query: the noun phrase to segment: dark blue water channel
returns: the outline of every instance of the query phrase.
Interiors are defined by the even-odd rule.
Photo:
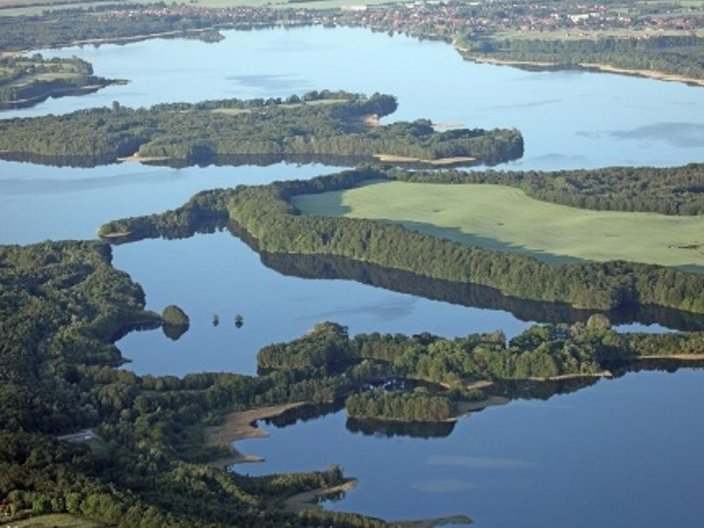
[[[360,486],[330,508],[359,511],[392,519],[468,513],[482,526],[698,526],[704,514],[704,469],[699,447],[704,439],[704,419],[698,405],[704,381],[700,370],[686,369],[673,374],[640,372],[543,401],[521,401],[486,410],[460,422],[448,436],[431,438],[391,437],[349,431],[342,411],[274,432],[270,439],[247,442],[242,449],[266,456],[267,463],[246,468],[255,473],[320,468],[340,462]],[[169,40],[43,51],[49,56],[78,56],[92,62],[97,75],[131,80],[126,86],[112,86],[91,95],[50,100],[33,108],[1,113],[0,117],[42,115],[111,104],[115,99],[127,107],[213,98],[285,96],[314,89],[344,89],[363,93],[384,92],[398,96],[400,110],[386,120],[428,118],[437,123],[520,128],[526,140],[525,157],[503,168],[538,169],[592,168],[613,165],[671,166],[700,160],[704,151],[704,89],[633,77],[580,72],[535,72],[466,62],[447,44],[350,29],[301,28],[228,33],[221,43]],[[419,290],[388,283],[386,287],[338,279],[305,279],[289,275],[289,268],[266,267],[254,251],[226,231],[182,240],[153,240],[115,247],[113,262],[145,287],[149,308],[159,311],[172,302],[182,306],[191,317],[191,329],[176,342],[157,331],[131,333],[117,343],[137,373],[178,374],[201,371],[255,372],[254,354],[262,345],[299,336],[320,320],[333,320],[349,326],[351,332],[370,331],[416,333],[424,330],[448,336],[501,329],[511,336],[545,315],[529,306],[484,302],[470,306],[424,297],[438,285]],[[268,167],[196,167],[181,169],[125,164],[86,169],[48,167],[24,163],[0,162],[0,243],[29,243],[48,239],[93,238],[100,223],[119,217],[151,213],[178,206],[198,190],[295,178],[307,178],[335,170],[318,165],[280,164]],[[237,329],[232,320],[237,313],[244,317],[244,327]],[[216,313],[221,324],[211,325]]]

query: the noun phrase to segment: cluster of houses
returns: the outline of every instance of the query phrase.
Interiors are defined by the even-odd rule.
[[[550,2],[546,4],[541,3],[489,1],[477,2],[418,1],[407,3],[392,3],[381,5],[368,5],[361,0],[359,4],[351,4],[343,9],[319,10],[295,7],[289,9],[283,0],[273,0],[272,4],[258,7],[246,6],[215,8],[180,4],[140,7],[124,10],[107,10],[100,12],[98,16],[120,18],[161,17],[201,19],[204,25],[220,25],[224,27],[290,25],[358,26],[386,32],[396,32],[427,37],[435,37],[449,40],[458,34],[507,33],[523,32],[530,33],[544,33],[557,32],[561,34],[576,35],[623,29],[640,30],[653,33],[671,31],[695,32],[704,27],[704,15],[701,11],[639,14],[611,5]]]

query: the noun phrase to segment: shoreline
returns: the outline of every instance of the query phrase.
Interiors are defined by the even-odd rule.
[[[388,523],[395,528],[435,528],[448,525],[469,525],[473,523],[472,519],[466,515],[455,515],[451,516],[441,517],[436,518],[404,521],[392,521]]]
[[[314,489],[295,494],[278,502],[284,511],[295,514],[308,510],[324,510],[322,503],[325,499],[338,494],[350,491],[357,487],[358,479],[350,478],[338,485]],[[472,519],[466,515],[454,515],[443,517],[402,521],[388,521],[389,525],[394,528],[435,528],[448,525],[467,525],[472,524]]]
[[[86,85],[82,86],[50,89],[46,92],[35,96],[0,103],[0,111],[5,110],[13,110],[23,108],[29,108],[37,105],[51,98],[55,98],[78,96],[86,95],[94,93],[107,87],[113,85],[127,84],[129,81],[121,80],[106,79],[104,83]]]
[[[447,421],[457,421],[461,418],[466,417],[473,412],[480,411],[489,407],[506,405],[512,401],[508,398],[499,396],[490,396],[482,400],[458,402],[456,403],[457,413],[456,417]]]
[[[671,74],[654,70],[647,70],[623,68],[601,63],[578,63],[571,66],[565,66],[554,62],[501,59],[472,55],[468,54],[469,50],[453,44],[464,59],[481,64],[486,64],[512,66],[518,67],[523,66],[529,66],[537,68],[551,68],[567,70],[572,69],[582,70],[595,72],[619,74],[634,76],[669,82],[679,82],[692,85],[700,86],[704,86],[704,79],[684,76],[679,74]]]
[[[220,29],[229,29],[228,27],[214,25],[207,28],[198,28],[151,33],[119,37],[114,37],[98,38],[78,40],[71,41],[71,44],[63,45],[59,47],[74,46],[111,44],[119,44],[125,42],[137,42],[156,38],[171,37],[182,35],[197,34]]]
[[[659,355],[649,355],[639,356],[635,359],[640,361],[647,360],[668,360],[689,362],[690,361],[704,361],[704,354],[677,354],[667,355],[661,354]]]
[[[554,376],[544,377],[529,377],[528,379],[532,381],[541,381],[539,382],[556,381],[584,378],[613,378],[613,373],[608,370],[598,372],[592,373],[576,373],[562,374]]]
[[[137,151],[130,156],[118,157],[116,161],[121,163],[138,162],[150,162],[165,161],[171,158],[164,156],[141,156]]]
[[[306,402],[291,403],[257,408],[244,411],[236,411],[225,415],[221,425],[208,427],[205,430],[205,440],[207,446],[225,448],[230,452],[231,456],[213,461],[208,465],[219,467],[233,465],[231,464],[262,462],[264,458],[254,455],[249,455],[242,453],[235,448],[233,443],[238,440],[257,438],[264,438],[269,436],[268,432],[254,425],[256,421],[276,417],[290,410],[298,408],[308,404]]]
[[[197,36],[210,31],[231,30],[238,30],[238,23],[226,22],[205,27],[175,30],[118,37],[113,37],[71,40],[52,47],[51,49],[75,46],[130,43],[159,38],[187,37],[191,35]],[[651,70],[624,68],[601,63],[592,63],[584,62],[573,65],[578,69],[608,73],[630,75],[671,82],[680,82],[691,85],[704,86],[704,79],[691,77],[681,74],[663,72],[655,70]],[[571,69],[554,62],[501,59],[475,55],[471,55],[469,49],[459,45],[455,39],[445,41],[458,51],[464,59],[479,63],[513,66],[531,66],[539,68]],[[28,53],[35,49],[31,48],[4,50],[0,51],[0,56],[14,56],[24,53]],[[299,27],[299,24],[280,23],[254,25],[254,29],[258,29],[270,27]],[[302,26],[315,26],[319,24],[309,23]],[[420,38],[431,38],[421,36]]]
[[[430,165],[432,166],[443,167],[473,163],[478,159],[470,156],[461,156],[433,159],[425,159],[413,157],[395,155],[393,154],[378,153],[373,155],[374,158],[381,162],[398,163],[418,163]]]
[[[134,35],[84,39],[75,39],[49,46],[49,49],[58,49],[68,47],[90,45],[99,46],[105,44],[115,44],[117,45],[161,38],[177,38],[182,36],[187,39],[189,35],[196,35],[210,31],[231,30],[245,30],[245,28],[240,26],[234,22],[214,24],[207,27],[178,30],[174,30]],[[40,48],[32,47],[27,48],[2,50],[1,53],[13,56],[29,53]],[[265,29],[271,27],[290,27],[286,24],[273,24],[263,23],[258,25],[254,25],[252,29]]]
[[[280,504],[284,510],[293,513],[298,513],[302,511],[311,509],[316,510],[322,510],[321,501],[330,496],[349,491],[355,488],[358,483],[357,479],[349,478],[340,484],[333,486],[318,488],[294,494],[280,501]]]

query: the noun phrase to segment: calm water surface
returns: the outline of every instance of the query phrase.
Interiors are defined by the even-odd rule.
[[[704,442],[704,423],[700,407],[692,404],[701,398],[704,370],[682,370],[675,373],[643,372],[605,381],[572,394],[555,396],[547,400],[519,400],[502,407],[493,407],[460,420],[451,436],[429,440],[404,437],[366,436],[346,430],[344,411],[282,429],[266,426],[272,437],[238,442],[237,447],[246,453],[264,456],[266,463],[237,466],[237,470],[252,474],[325,468],[327,464],[341,463],[346,473],[359,479],[359,485],[340,502],[328,503],[329,508],[342,511],[358,511],[392,520],[465,513],[480,527],[542,528],[549,527],[595,528],[700,526],[704,505],[704,460],[698,447]]]
[[[704,144],[704,108],[701,89],[631,77],[577,72],[534,72],[466,62],[448,45],[353,29],[304,28],[242,32],[228,31],[224,41],[214,44],[183,40],[153,40],[122,46],[78,47],[44,51],[45,55],[78,56],[91,62],[97,74],[131,80],[127,86],[113,86],[91,95],[50,100],[34,108],[2,113],[4,117],[61,113],[92,106],[110,105],[113,100],[135,107],[170,101],[197,101],[210,98],[282,96],[322,88],[395,93],[401,106],[390,119],[432,118],[436,122],[489,127],[519,127],[526,140],[526,156],[508,167],[546,169],[632,164],[674,165],[699,160]],[[512,335],[526,326],[506,312],[453,307],[359,285],[285,278],[262,268],[255,255],[226,235],[187,241],[145,242],[115,248],[115,265],[130,272],[146,289],[149,307],[159,311],[171,301],[186,307],[194,321],[191,331],[175,344],[156,332],[129,335],[120,344],[137,372],[182,374],[204,368],[254,370],[254,352],[266,342],[294,337],[306,331],[317,317],[340,320],[354,331],[383,330],[413,333],[423,328],[450,336],[500,328]],[[306,178],[334,170],[320,166],[216,167],[177,169],[126,164],[89,169],[44,167],[23,163],[0,162],[0,241],[26,243],[53,238],[91,238],[100,224],[113,218],[154,212],[178,206],[199,189],[267,182],[277,179]],[[224,327],[207,327],[216,312],[227,325],[236,312],[245,316],[246,326],[232,338]],[[245,282],[247,297],[226,287],[235,280]],[[209,349],[210,359],[192,354],[194,348]],[[189,255],[201,255],[197,271]],[[267,325],[269,332],[256,332],[257,325]],[[346,289],[342,297],[333,294],[336,288]],[[207,275],[199,271],[212,265]]]
[[[360,480],[360,486],[331,508],[360,511],[393,519],[467,512],[482,526],[698,526],[704,513],[702,445],[704,421],[698,406],[704,381],[701,371],[685,370],[676,374],[639,373],[543,402],[521,402],[487,410],[459,423],[450,437],[431,440],[366,436],[346,430],[344,412],[274,432],[272,439],[248,443],[243,449],[266,455],[268,462],[248,469],[255,472],[320,468],[335,461]],[[586,168],[613,165],[675,165],[701,160],[704,144],[703,89],[631,77],[579,72],[526,72],[511,68],[467,63],[448,45],[349,29],[308,28],[225,33],[227,38],[218,44],[171,40],[44,51],[49,56],[78,56],[93,63],[96,74],[131,81],[87,96],[50,100],[34,108],[2,113],[0,117],[42,115],[113,103],[136,107],[164,102],[233,97],[276,97],[323,88],[396,94],[401,107],[389,120],[427,117],[438,123],[458,123],[471,127],[518,127],[526,139],[526,156],[507,168],[536,169]],[[263,266],[255,252],[225,232],[178,241],[146,241],[114,248],[115,263],[145,287],[149,308],[159,311],[168,303],[180,304],[191,316],[191,329],[176,342],[157,331],[132,333],[118,343],[137,373],[174,374],[208,370],[254,372],[254,352],[265,343],[295,338],[323,319],[349,324],[351,331],[432,332],[449,336],[501,328],[512,336],[527,325],[506,312],[462,307],[341,280],[309,280],[287,277]],[[49,167],[0,161],[0,243],[29,243],[47,239],[92,238],[98,225],[112,218],[156,212],[177,206],[201,189],[310,177],[334,170],[320,166],[218,167],[175,169],[128,164],[86,169]],[[232,321],[235,314],[243,314],[245,325],[237,330]],[[220,326],[212,327],[213,314],[220,315]]]

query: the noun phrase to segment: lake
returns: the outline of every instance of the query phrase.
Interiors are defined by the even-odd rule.
[[[519,400],[500,407],[491,407],[460,420],[449,436],[429,439],[398,436],[368,435],[348,430],[344,411],[282,429],[266,426],[272,437],[237,442],[237,449],[264,457],[267,462],[236,467],[251,474],[322,469],[333,463],[341,464],[346,474],[359,479],[359,485],[339,501],[325,506],[338,511],[355,511],[392,520],[467,514],[481,527],[541,528],[550,527],[595,528],[699,526],[704,506],[704,460],[698,453],[704,434],[701,409],[691,403],[701,397],[704,371],[687,369],[674,372],[642,372],[611,380],[601,380],[595,385],[571,394],[556,395],[548,400]]]
[[[320,468],[335,461],[360,480],[360,486],[330,508],[360,511],[393,519],[467,512],[482,526],[631,526],[693,525],[702,516],[701,417],[695,405],[681,404],[702,398],[702,371],[687,369],[674,374],[638,373],[544,401],[522,401],[484,411],[460,422],[449,437],[432,439],[368,436],[346,430],[344,412],[276,431],[271,439],[245,446],[270,461],[247,470],[260,472]],[[459,123],[471,127],[518,127],[525,136],[525,158],[503,167],[510,169],[560,169],[628,165],[668,166],[700,161],[704,145],[704,90],[681,84],[587,72],[528,72],[513,68],[467,63],[448,45],[356,29],[297,28],[225,33],[226,39],[213,45],[189,40],[153,40],[131,44],[44,50],[45,55],[67,57],[75,55],[91,62],[97,75],[131,80],[127,86],[111,86],[92,95],[49,100],[33,108],[0,113],[0,117],[43,115],[120,102],[125,107],[229,97],[275,97],[324,88],[368,93],[385,92],[398,96],[399,110],[385,120],[429,118],[438,123]],[[324,319],[348,325],[352,333],[367,331],[417,333],[425,330],[447,336],[502,329],[511,337],[542,316],[537,313],[427,299],[419,294],[341,279],[307,279],[283,274],[263,265],[257,253],[225,231],[176,241],[153,240],[114,247],[114,263],[146,288],[148,307],[160,312],[170,302],[182,306],[191,318],[191,329],[176,342],[157,331],[131,333],[117,343],[137,373],[180,374],[202,371],[255,372],[254,353],[265,344],[297,337]],[[177,206],[201,189],[317,176],[337,169],[318,165],[279,164],[266,167],[196,167],[177,169],[128,163],[88,169],[51,167],[0,161],[0,243],[29,243],[47,239],[94,238],[98,225],[113,218],[156,212]],[[236,313],[244,317],[242,329],[233,324]]]

